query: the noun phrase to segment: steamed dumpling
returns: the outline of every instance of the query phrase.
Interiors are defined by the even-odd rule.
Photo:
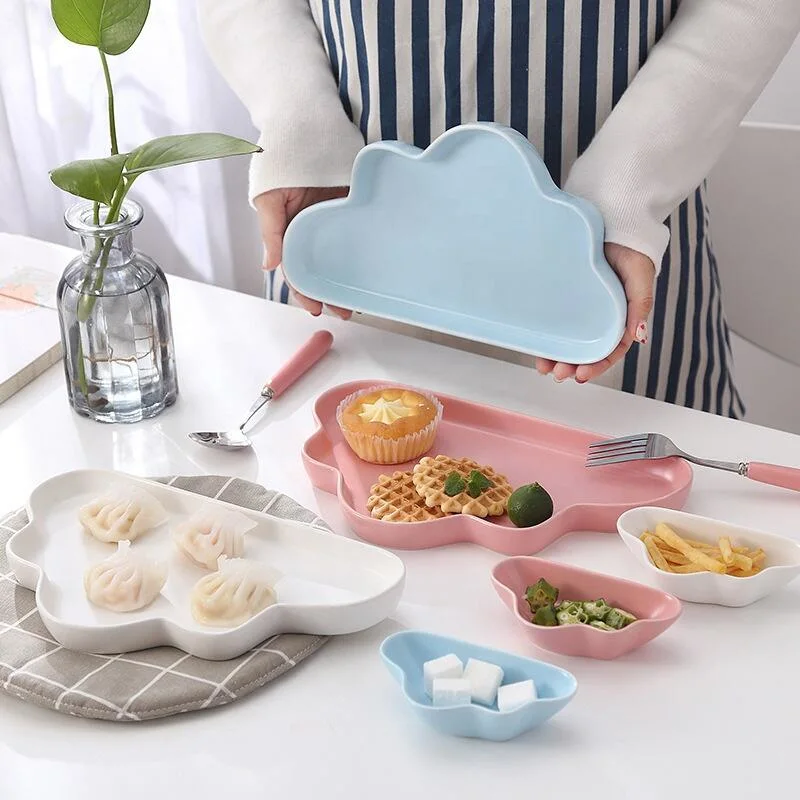
[[[146,607],[155,600],[166,582],[167,574],[166,566],[137,553],[131,552],[129,541],[123,540],[118,543],[118,549],[115,554],[87,569],[84,575],[84,587],[88,598],[94,605],[118,612],[130,612]]]
[[[79,519],[84,529],[100,541],[107,542],[133,541],[146,532],[162,524],[168,518],[164,507],[153,495],[137,487],[117,486],[80,508],[78,513]]]
[[[244,534],[256,526],[256,522],[236,511],[209,506],[200,510],[188,519],[176,526],[173,536],[176,545],[190,560],[199,566],[209,569],[216,569],[220,557],[239,558],[244,554]]]
[[[224,556],[220,559],[218,571],[200,579],[193,589],[191,595],[191,608],[194,619],[201,624],[222,627],[237,627],[267,607],[277,603],[277,597],[272,584],[280,578],[279,574],[261,562],[245,559],[228,559]]]

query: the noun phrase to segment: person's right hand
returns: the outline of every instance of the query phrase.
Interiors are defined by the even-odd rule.
[[[253,202],[258,215],[262,238],[266,249],[266,256],[263,268],[267,271],[272,271],[281,266],[284,235],[289,224],[300,211],[318,202],[347,196],[348,187],[316,188],[315,187],[276,189],[258,195]],[[292,293],[302,307],[314,316],[319,316],[322,312],[322,303],[299,294],[290,286]],[[344,319],[350,318],[352,312],[330,305],[330,310]]]

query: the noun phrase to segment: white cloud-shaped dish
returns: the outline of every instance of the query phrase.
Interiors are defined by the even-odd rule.
[[[300,213],[291,223],[284,239],[283,266],[290,283],[301,293],[327,303],[509,349],[571,363],[590,363],[606,357],[618,344],[624,330],[626,305],[622,286],[603,256],[604,225],[598,211],[587,202],[557,188],[534,147],[516,131],[494,123],[473,123],[450,129],[425,150],[396,142],[376,142],[363,149],[355,160],[348,198],[317,204]]]
[[[640,507],[626,512],[619,517],[618,531],[625,545],[648,573],[653,584],[684,601],[735,607],[747,606],[785,586],[800,574],[800,542],[780,536],[741,527],[721,521],[684,512],[654,507]],[[744,578],[708,572],[677,574],[665,572],[652,564],[644,544],[638,537],[646,530],[652,531],[658,523],[665,523],[683,537],[713,544],[721,537],[728,536],[734,546],[761,548],[766,552],[765,568],[753,576]]]
[[[306,524],[232,506],[173,487],[114,472],[87,470],[58,475],[35,488],[28,501],[29,524],[9,539],[6,553],[18,583],[36,592],[37,609],[47,629],[67,649],[108,654],[169,645],[204,659],[223,660],[237,657],[274,634],[291,632],[324,635],[346,634],[372,627],[393,613],[402,595],[405,573],[403,561],[387,551]],[[191,615],[189,597],[192,587],[207,571],[191,564],[172,542],[171,528],[208,502],[235,509],[258,523],[245,536],[245,557],[264,562],[283,575],[275,585],[278,601],[236,628],[210,628],[197,623]],[[83,531],[77,517],[78,508],[113,484],[130,483],[148,491],[162,503],[170,516],[168,522],[136,539],[131,548],[167,562],[170,572],[160,596],[149,607],[130,613],[116,613],[90,604],[84,592],[83,574],[87,566],[115,553],[117,545],[101,543]]]

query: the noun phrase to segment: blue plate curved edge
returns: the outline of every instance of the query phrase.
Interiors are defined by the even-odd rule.
[[[457,737],[507,741],[541,725],[563,709],[573,698],[577,690],[577,681],[572,674],[551,664],[454,638],[417,630],[405,630],[391,635],[384,640],[380,648],[380,654],[387,669],[400,686],[408,703],[425,722],[441,733]],[[533,679],[539,694],[538,699],[513,711],[501,712],[495,707],[487,707],[475,704],[458,707],[435,707],[424,691],[423,666],[424,662],[446,655],[453,652],[465,664],[470,657],[499,665],[505,672],[504,683]]]
[[[620,281],[604,257],[604,224],[595,206],[556,187],[536,149],[516,130],[494,123],[471,123],[451,128],[424,150],[401,142],[381,141],[365,146],[355,159],[349,196],[308,207],[292,220],[285,235],[282,264],[287,280],[298,292],[331,305],[526,354],[575,364],[599,362],[614,350],[624,333],[627,301]]]

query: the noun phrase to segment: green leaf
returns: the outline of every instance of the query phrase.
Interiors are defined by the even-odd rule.
[[[483,491],[494,486],[494,483],[479,471],[473,469],[469,474],[467,480],[467,493],[474,498],[478,498]]]
[[[453,497],[463,492],[466,486],[466,483],[463,478],[458,472],[452,471],[447,475],[444,486],[444,491],[447,496]]]
[[[129,49],[139,36],[148,16],[151,0],[51,0],[51,12],[57,28],[65,38],[77,44],[97,47],[103,52],[109,55],[118,55]]]
[[[200,161],[238,155],[244,155],[262,151],[259,146],[238,138],[216,133],[198,133],[161,137],[150,141],[133,150],[128,157],[125,169],[128,175],[137,175],[147,171]]]
[[[73,161],[50,171],[50,177],[53,183],[63,190],[79,197],[105,204],[110,205],[115,191],[120,181],[128,154],[119,154],[105,158]]]

